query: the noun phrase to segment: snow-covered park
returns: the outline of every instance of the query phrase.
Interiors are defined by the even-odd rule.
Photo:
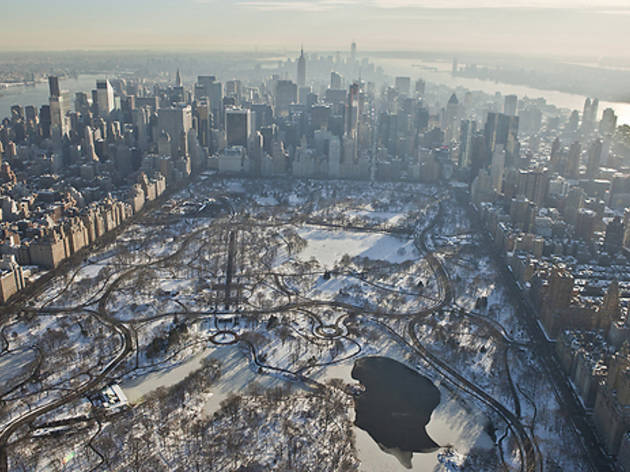
[[[3,325],[0,358],[1,399],[0,426],[4,428],[30,415],[40,419],[34,430],[17,427],[8,451],[10,470],[215,470],[365,470],[518,470],[526,460],[524,444],[534,445],[537,461],[566,470],[581,470],[581,453],[569,423],[555,399],[505,287],[468,218],[449,189],[413,184],[251,180],[208,178],[196,182],[129,227],[116,242],[91,254],[85,261],[44,285],[28,306],[19,307]],[[349,375],[357,358],[385,355],[428,377],[440,390],[441,400],[426,428],[440,447],[427,454],[382,447],[354,423],[354,402],[363,387]],[[129,408],[115,413],[85,407],[104,387],[119,384],[129,401]],[[476,310],[480,297],[488,300],[486,309]]]

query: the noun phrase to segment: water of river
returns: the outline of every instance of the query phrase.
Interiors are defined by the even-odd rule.
[[[492,94],[499,92],[503,94],[515,94],[521,97],[537,98],[542,97],[549,103],[562,108],[582,110],[584,103],[585,97],[581,95],[549,90],[462,77],[453,77],[450,72],[451,64],[446,62],[424,61],[417,59],[377,58],[374,62],[384,67],[387,74],[394,75],[407,75],[413,78],[422,78],[428,81],[453,87],[462,87],[472,90],[477,90]],[[0,90],[0,119],[10,116],[10,109],[12,105],[34,105],[38,107],[48,102],[48,83],[38,83],[33,87],[17,86]],[[70,78],[62,79],[60,85],[62,89],[70,91],[73,96],[75,92],[82,91],[88,93],[95,88],[96,79],[106,78],[100,75],[81,75],[76,79]],[[618,124],[630,124],[630,103],[600,101],[599,114],[606,108],[613,108],[618,116]]]
[[[544,90],[530,87],[456,76],[452,76],[450,62],[423,61],[419,59],[385,58],[379,58],[374,61],[384,68],[385,72],[391,75],[400,75],[423,79],[438,84],[442,84],[453,88],[461,87],[474,91],[481,91],[493,95],[498,92],[504,95],[515,94],[520,98],[527,97],[531,99],[544,98],[546,102],[560,108],[582,111],[586,96],[550,90]],[[630,103],[600,101],[599,108],[600,117],[603,110],[608,107],[613,108],[618,116],[618,124],[630,124]]]
[[[0,89],[0,120],[10,116],[10,112],[11,106],[16,105],[26,106],[32,105],[38,108],[42,105],[47,104],[49,99],[49,90],[47,82],[41,82],[31,86],[14,86],[4,89]],[[60,89],[70,91],[73,101],[75,92],[87,92],[89,97],[91,90],[96,88],[96,80],[106,78],[106,75],[81,75],[77,78],[68,78],[60,79]]]

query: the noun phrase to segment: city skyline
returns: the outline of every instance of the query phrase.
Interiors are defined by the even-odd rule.
[[[630,103],[629,0],[366,0],[112,0],[105,2],[27,0],[5,7],[0,50],[0,472],[54,471],[81,472],[291,472],[521,471],[630,472]]]

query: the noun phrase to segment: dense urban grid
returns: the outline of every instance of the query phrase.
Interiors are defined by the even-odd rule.
[[[40,470],[384,470],[374,455],[390,455],[401,468],[413,468],[423,454],[394,442],[370,452],[351,410],[364,394],[365,381],[347,373],[357,358],[386,355],[416,370],[440,387],[441,396],[463,433],[429,451],[436,470],[630,470],[630,125],[618,125],[614,109],[600,110],[598,98],[586,98],[583,110],[565,110],[538,99],[449,88],[417,77],[391,77],[351,46],[349,53],[325,57],[300,50],[297,57],[250,70],[245,78],[201,76],[122,74],[96,80],[95,90],[68,94],[62,75],[48,75],[49,103],[13,107],[0,126],[1,275],[0,280],[0,472]],[[453,60],[452,75],[478,74],[477,68]],[[440,405],[433,418],[447,414]],[[25,82],[43,80],[30,73]]]

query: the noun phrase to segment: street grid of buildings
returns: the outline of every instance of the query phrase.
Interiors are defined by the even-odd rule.
[[[235,79],[222,82],[212,75],[199,76],[192,87],[186,87],[178,70],[174,82],[168,85],[128,79],[98,80],[91,94],[77,93],[73,98],[62,90],[58,77],[49,77],[50,102],[38,108],[15,106],[0,127],[0,183],[1,221],[0,300],[4,302],[41,276],[127,221],[167,190],[205,171],[254,177],[281,176],[304,178],[435,182],[459,181],[470,187],[466,193],[482,225],[504,259],[526,302],[532,307],[547,338],[554,343],[558,360],[591,418],[606,454],[617,457],[619,467],[630,472],[630,318],[627,311],[630,292],[630,147],[612,109],[600,113],[598,99],[587,99],[582,112],[563,113],[537,100],[520,99],[514,95],[492,97],[458,90],[443,101],[444,89],[428,87],[423,80],[400,77],[378,90],[375,82],[359,79],[355,45],[352,56],[339,61],[325,82],[309,77],[309,57],[302,50],[295,64],[295,81],[278,72],[257,83]]]

